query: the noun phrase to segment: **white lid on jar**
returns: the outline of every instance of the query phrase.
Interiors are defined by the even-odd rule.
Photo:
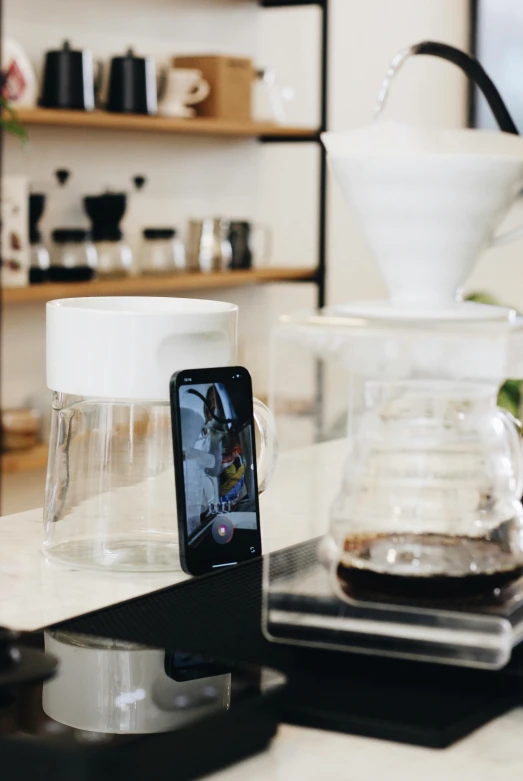
[[[48,302],[46,309],[46,353],[47,385],[51,390],[80,396],[119,400],[169,401],[169,379],[174,372],[186,369],[231,365],[235,361],[236,351],[238,307],[231,303],[196,299],[130,296],[126,297],[102,297],[61,299]]]

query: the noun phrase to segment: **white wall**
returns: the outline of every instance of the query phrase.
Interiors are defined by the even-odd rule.
[[[378,91],[389,61],[396,52],[410,44],[427,39],[440,40],[466,49],[468,40],[468,0],[333,0],[331,20],[331,84],[329,126],[334,131],[362,125],[370,121]],[[458,70],[449,64],[429,57],[416,57],[407,62],[392,86],[385,116],[400,121],[427,123],[448,127],[465,125],[466,117],[466,80]],[[329,302],[334,303],[357,298],[372,298],[386,296],[386,290],[358,227],[345,207],[336,183],[332,182],[329,188],[329,263],[328,290]]]

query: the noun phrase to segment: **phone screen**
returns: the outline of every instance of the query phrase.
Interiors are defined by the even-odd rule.
[[[199,574],[237,563],[261,554],[251,377],[244,367],[224,368],[178,372],[171,387],[172,405],[178,515],[182,564],[188,573]]]

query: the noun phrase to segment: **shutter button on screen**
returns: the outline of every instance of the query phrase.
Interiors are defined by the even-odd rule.
[[[229,543],[233,536],[234,532],[234,526],[229,518],[222,516],[218,516],[215,520],[212,527],[212,535],[214,540],[219,544],[225,544]]]

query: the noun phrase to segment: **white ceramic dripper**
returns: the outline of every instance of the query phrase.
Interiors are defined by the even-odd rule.
[[[494,232],[515,200],[523,182],[523,141],[520,137],[502,133],[469,130],[429,131],[413,126],[384,122],[354,131],[323,134],[322,139],[328,153],[329,162],[347,202],[356,214],[389,290],[391,302],[399,305],[445,307],[454,302],[483,249],[495,242]],[[521,234],[514,232],[509,237],[516,238]]]
[[[496,229],[514,202],[523,185],[523,139],[516,134],[508,114],[504,119],[511,132],[491,132],[476,130],[438,130],[379,120],[363,128],[345,132],[328,132],[321,135],[330,166],[352,211],[356,214],[389,291],[391,304],[397,307],[446,309],[461,298],[461,289],[483,250],[488,246],[523,237],[523,229],[495,237]],[[436,53],[460,64],[452,55],[467,56],[449,47],[428,43],[400,52],[388,73],[378,100],[377,115],[381,114],[391,77],[405,59],[412,53]],[[499,94],[483,72],[499,101]]]

